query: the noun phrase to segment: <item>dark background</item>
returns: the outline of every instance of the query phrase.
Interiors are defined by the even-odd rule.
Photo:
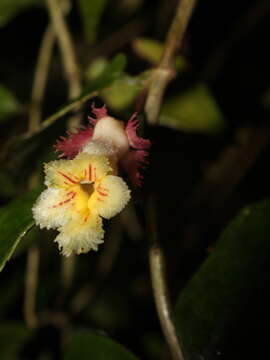
[[[203,187],[203,174],[208,165],[218,160],[225,148],[230,147],[236,151],[242,143],[237,136],[239,129],[251,129],[247,136],[263,129],[262,133],[269,131],[270,77],[269,35],[270,5],[268,1],[198,1],[179,53],[184,55],[190,65],[190,69],[180,81],[177,77],[170,85],[166,97],[190,88],[200,80],[208,85],[225,119],[226,127],[222,133],[212,135],[201,133],[184,132],[162,126],[154,128],[145,126],[145,136],[153,142],[149,166],[145,173],[145,186],[140,190],[134,189],[136,209],[143,228],[146,228],[144,200],[150,192],[156,192],[159,221],[159,232],[168,262],[168,276],[173,302],[211,250],[224,227],[244,205],[269,197],[269,147],[267,143],[232,187],[226,187],[226,178],[220,187]],[[147,254],[147,239],[145,235],[135,241],[125,232],[117,247],[111,270],[104,276],[96,275],[101,254],[94,252],[78,258],[74,282],[66,295],[60,284],[60,260],[56,246],[51,240],[54,234],[44,231],[37,234],[29,234],[24,244],[8,264],[1,275],[0,315],[3,323],[14,321],[23,323],[24,272],[27,246],[33,235],[41,249],[37,309],[42,315],[48,308],[53,314],[64,313],[73,329],[84,328],[100,329],[122,343],[143,359],[168,359],[168,354],[163,339],[155,309],[151,288]],[[84,39],[81,19],[77,6],[73,6],[67,19],[81,66],[86,67],[98,54],[110,58],[120,51],[126,54],[128,59],[127,72],[134,75],[152,66],[134,52],[130,41],[139,35],[164,41],[177,1],[141,1],[141,5],[131,11],[125,10],[124,1],[108,2],[100,23],[97,42],[93,45],[87,45]],[[25,132],[27,124],[27,111],[39,45],[48,20],[45,9],[41,6],[31,8],[19,14],[0,30],[0,83],[11,89],[26,110],[1,125],[0,137],[3,144],[13,135]],[[218,351],[214,355],[209,344],[200,352],[203,359],[232,359],[267,358],[269,326],[269,268],[266,264],[255,286],[237,314],[228,315],[229,320],[220,320],[223,336],[213,340]],[[17,355],[17,359],[60,359],[64,331],[61,322],[46,319],[20,348]],[[62,121],[47,133],[46,145],[37,151],[30,148],[23,157],[13,153],[9,157],[8,171],[15,179],[20,194],[24,191],[29,172],[33,166],[37,167],[48,148],[64,130]],[[66,102],[67,88],[59,52],[56,46],[51,68],[43,108],[44,117],[52,113],[62,104]],[[80,312],[74,314],[70,309],[70,302],[80,288],[88,284],[92,297]],[[234,161],[226,175],[229,180],[241,164]],[[135,20],[139,21],[129,34],[120,30]],[[250,138],[246,157],[250,156],[257,143]],[[11,196],[2,195],[0,199],[2,206],[12,200]],[[125,119],[133,111],[132,107],[121,114]],[[82,110],[85,115],[89,113],[89,101]],[[249,285],[249,279],[244,277],[243,282]],[[103,99],[97,98],[97,103],[102,104]],[[105,39],[110,46],[103,46]]]

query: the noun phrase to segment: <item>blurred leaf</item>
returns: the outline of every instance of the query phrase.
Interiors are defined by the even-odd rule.
[[[105,69],[108,64],[108,61],[103,57],[99,57],[95,59],[94,59],[87,68],[85,72],[85,76],[87,81],[92,81],[98,78],[102,73]]]
[[[151,64],[154,65],[158,65],[164,50],[164,44],[156,40],[149,38],[144,38],[140,37],[142,38],[137,38],[133,41],[132,45],[134,50],[137,55],[146,60]],[[188,66],[187,62],[186,61],[183,56],[177,56],[176,59],[176,70],[180,72],[182,72],[186,70]]]
[[[89,44],[93,43],[95,40],[98,27],[102,14],[107,3],[107,0],[76,0],[78,1],[80,13],[81,15],[84,28],[84,31],[86,39]]]
[[[205,132],[209,133],[219,131],[224,128],[224,120],[221,112],[215,100],[208,89],[204,84],[198,84],[184,93],[167,100],[163,106],[161,111],[160,124],[180,130],[186,131]]]
[[[64,360],[74,360],[79,358],[81,360],[87,360],[91,359],[100,360],[138,360],[138,358],[121,345],[107,337],[102,335],[97,334],[87,330],[77,331],[73,337],[70,344],[67,345],[64,357]]]
[[[2,360],[14,360],[19,358],[19,352],[27,339],[31,336],[32,332],[27,329],[23,324],[12,322],[2,322],[0,326],[0,351]]]
[[[102,96],[109,107],[117,111],[125,109],[134,101],[139,94],[145,87],[148,77],[149,72],[145,72],[138,76],[132,76],[124,74],[111,84],[112,85],[104,89],[101,93]]]
[[[5,197],[9,197],[15,194],[16,194],[17,189],[12,176],[3,171],[1,171],[0,174],[0,195]]]
[[[8,116],[12,115],[17,112],[19,108],[19,104],[13,95],[8,89],[1,85],[0,86],[0,122],[1,122],[5,121],[8,117]],[[1,11],[0,9],[0,13],[1,15]]]
[[[2,270],[6,263],[8,261],[19,242],[26,233],[33,225],[34,223],[31,209],[35,200],[40,192],[36,190],[35,191],[31,191],[11,202],[7,205],[0,208],[0,230],[1,228],[0,237],[0,271]]]
[[[85,93],[98,90],[101,90],[110,85],[114,81],[118,79],[121,75],[122,74],[127,62],[126,57],[125,55],[120,53],[115,56],[105,67],[101,74],[87,86],[84,92]]]
[[[32,6],[40,3],[40,1],[38,0],[1,0],[0,3],[0,27],[4,26],[18,14],[22,11]]]
[[[270,244],[270,199],[263,202],[244,208],[240,213],[226,228],[213,251],[180,295],[177,302],[176,315],[177,328],[185,348],[190,355],[199,355],[198,358],[216,359],[218,351],[217,345],[224,340],[225,336],[230,336],[237,323],[237,316],[246,305],[246,316],[249,317],[253,306],[249,303],[250,295],[256,291],[257,283],[261,280],[264,285],[264,274],[269,272]],[[238,353],[238,358],[242,358]],[[255,307],[253,311],[257,311]]]

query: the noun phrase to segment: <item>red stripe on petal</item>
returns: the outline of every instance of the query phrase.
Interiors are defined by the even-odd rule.
[[[77,182],[70,177],[63,173],[59,171],[58,172],[58,173],[68,180],[70,182],[74,184],[78,184],[78,182]]]
[[[108,196],[108,193],[105,193],[101,191],[98,189],[97,188],[97,192],[101,195],[104,196]]]
[[[92,177],[92,167],[90,163],[89,165],[89,181],[91,181]]]

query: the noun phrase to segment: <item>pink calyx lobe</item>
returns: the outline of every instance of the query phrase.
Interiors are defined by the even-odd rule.
[[[89,126],[78,129],[76,133],[67,132],[68,137],[65,137],[61,136],[54,146],[55,147],[57,152],[62,152],[58,155],[59,159],[64,157],[68,159],[73,159],[81,150],[91,139],[93,134],[93,127],[89,125]]]
[[[139,121],[137,115],[137,113],[134,113],[130,118],[126,126],[126,132],[129,140],[130,146],[136,149],[140,149],[141,150],[150,148],[151,144],[150,140],[144,139],[142,138],[137,135],[137,130],[139,126]]]
[[[92,118],[90,115],[88,118],[89,122],[93,125],[97,125],[95,124],[99,121],[98,120],[104,117],[108,116],[108,114],[107,109],[105,104],[100,108],[96,108],[94,104],[91,105],[91,110],[92,112],[95,116],[95,118]]]
[[[75,133],[68,133],[68,137],[62,137],[57,142],[55,146],[56,150],[62,153],[58,157],[65,157],[68,159],[72,159],[79,153],[83,151],[86,146],[92,141],[98,141],[103,144],[112,146],[115,150],[115,156],[124,169],[128,174],[133,185],[138,186],[142,185],[143,176],[141,175],[140,171],[147,163],[148,150],[151,145],[150,141],[142,138],[137,135],[137,130],[139,126],[139,121],[137,117],[137,113],[133,114],[126,125],[121,121],[109,116],[105,105],[101,108],[97,108],[92,104],[92,112],[96,118],[88,117],[90,124],[86,127],[80,129]]]

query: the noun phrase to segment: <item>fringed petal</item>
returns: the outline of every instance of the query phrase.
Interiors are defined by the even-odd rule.
[[[32,208],[34,220],[35,220],[36,224],[41,227],[39,228],[56,229],[65,224],[72,219],[74,210],[72,209],[73,203],[75,196],[75,192],[71,192],[69,193],[61,189],[50,188],[43,191]]]
[[[127,134],[129,141],[131,147],[136,149],[143,150],[147,149],[151,146],[151,142],[149,140],[145,139],[142,138],[137,135],[137,130],[139,125],[139,121],[137,117],[137,113],[134,113],[129,120],[126,126],[125,130]]]
[[[89,200],[88,204],[90,212],[94,212],[98,214],[104,218],[108,219],[118,214],[126,205],[130,199],[130,191],[127,186],[123,179],[117,176],[112,175],[108,175],[95,185],[95,190]]]
[[[61,152],[58,157],[60,158],[65,157],[68,159],[73,159],[81,150],[91,139],[93,134],[93,127],[91,126],[86,126],[88,127],[77,129],[79,130],[75,133],[68,132],[68,136],[66,137],[60,137],[60,141],[59,139],[54,146],[55,147],[57,152]]]
[[[133,185],[136,186],[142,186],[143,180],[143,176],[140,171],[142,168],[143,170],[148,163],[147,159],[148,153],[149,152],[142,150],[129,150],[129,151],[123,159],[122,161],[122,165],[124,169],[128,174]]]
[[[69,222],[61,228],[58,236],[56,237],[55,242],[57,242],[60,250],[63,255],[68,257],[73,253],[79,254],[86,253],[92,249],[96,251],[99,244],[103,243],[104,231],[102,227],[102,219],[98,216],[90,216],[87,220],[82,223],[81,221],[73,220]]]

